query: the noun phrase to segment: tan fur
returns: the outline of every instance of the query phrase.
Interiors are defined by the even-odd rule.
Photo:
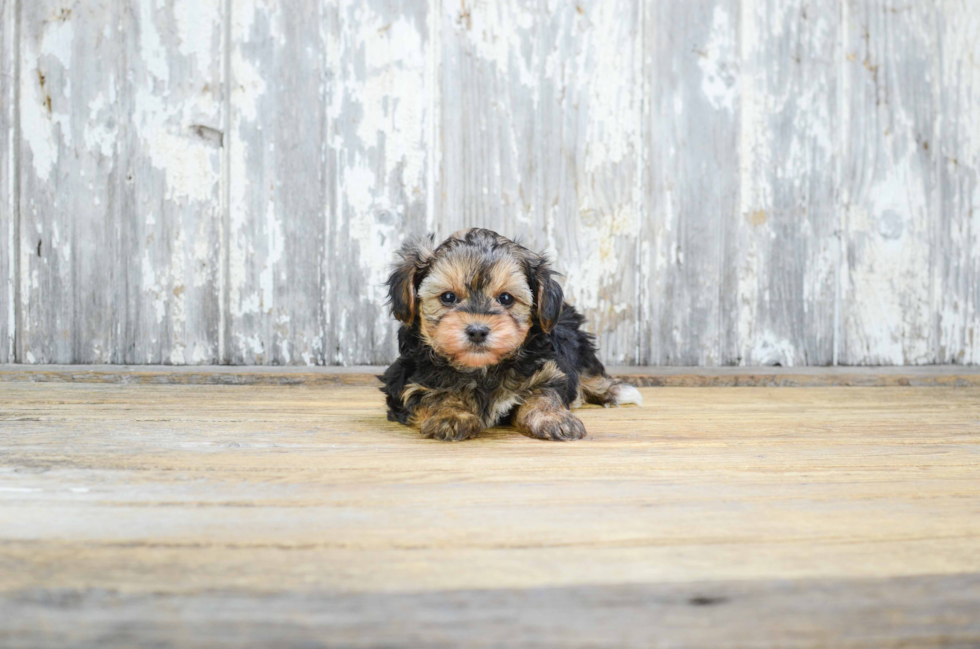
[[[514,423],[517,429],[524,434],[534,438],[557,441],[580,439],[586,435],[584,424],[565,407],[556,390],[546,388],[535,393],[520,406],[515,414]]]
[[[529,377],[521,377],[515,374],[504,378],[502,385],[494,392],[488,412],[477,413],[478,408],[473,392],[477,384],[477,379],[460,383],[453,391],[434,389],[414,383],[409,383],[398,397],[406,404],[411,397],[419,397],[419,406],[416,410],[410,423],[421,429],[421,423],[439,414],[441,410],[456,408],[461,412],[473,414],[479,418],[483,429],[491,427],[508,414],[512,408],[529,400],[546,385],[553,381],[563,379],[565,375],[554,362],[549,360],[545,362],[539,370]]]
[[[437,261],[419,288],[418,295],[420,302],[420,331],[426,343],[460,369],[480,368],[495,364],[513,355],[523,343],[532,325],[533,297],[522,269],[516,261],[508,257],[501,258],[489,270],[489,277],[481,278],[482,290],[473,286],[477,274],[480,270],[481,258],[465,248],[457,252],[453,251]],[[474,314],[459,310],[467,305],[475,291],[496,306],[494,314]],[[481,324],[490,327],[490,334],[483,345],[476,347],[470,343],[465,332],[467,326]],[[515,298],[515,303],[507,308],[496,303],[496,299],[505,291]],[[444,305],[439,297],[448,291],[454,292],[458,300],[456,304]]]
[[[423,320],[421,329],[424,340],[439,354],[451,360],[454,365],[472,368],[484,367],[495,364],[513,354],[525,339],[529,326],[519,327],[514,319],[505,314],[488,316],[458,312],[452,312],[438,320],[434,327],[428,320]],[[483,324],[490,327],[491,332],[483,348],[474,350],[468,340],[465,331],[470,324]]]
[[[422,300],[437,298],[446,291],[453,291],[462,299],[468,298],[467,285],[467,280],[472,274],[470,266],[465,258],[457,256],[451,256],[439,260],[434,266],[420,287],[419,296]]]
[[[514,406],[526,402],[541,386],[564,378],[565,374],[560,370],[555,362],[549,360],[544,363],[541,368],[530,377],[524,378],[516,376],[508,377],[493,394],[493,404],[490,414],[487,418],[491,423],[506,415]]]
[[[642,400],[635,388],[616,379],[601,375],[580,375],[577,402],[585,401],[585,402],[604,406],[619,405],[623,403],[635,403],[639,404]]]
[[[504,258],[495,264],[489,281],[487,290],[490,295],[495,296],[505,292],[510,293],[518,302],[530,309],[533,303],[533,297],[521,267],[512,258]]]
[[[546,258],[489,230],[470,229],[457,232],[429,253],[417,242],[402,247],[399,264],[388,279],[392,310],[401,319],[414,315],[407,338],[400,337],[403,357],[384,374],[390,418],[418,427],[423,436],[454,441],[476,436],[483,429],[511,420],[522,433],[539,439],[568,440],[585,436],[584,424],[569,411],[565,401],[572,386],[546,345],[576,344],[563,358],[576,365],[576,376],[587,367],[600,375],[583,376],[573,406],[585,401],[607,405],[641,402],[639,391],[605,376],[590,341],[578,331],[582,321],[573,314],[567,319],[568,331],[524,349],[531,328],[548,333],[558,324],[564,306],[563,293]],[[415,260],[422,272],[411,313],[403,302],[403,284],[419,276],[405,265]],[[417,381],[394,394],[395,387],[408,381]]]
[[[468,408],[466,403],[455,395],[445,393],[441,393],[438,399],[432,399],[431,403],[418,407],[413,413],[410,424],[418,428],[423,437],[447,441],[460,441],[476,437],[484,428],[482,421]]]

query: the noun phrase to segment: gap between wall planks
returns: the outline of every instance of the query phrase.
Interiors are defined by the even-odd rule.
[[[739,0],[456,3],[444,0],[307,3],[290,8],[247,0],[214,0],[158,6],[151,0],[0,2],[0,363],[345,364],[386,363],[395,353],[394,325],[386,314],[382,284],[391,255],[406,234],[487,224],[550,254],[565,274],[567,294],[587,315],[608,363],[680,365],[973,364],[980,362],[980,16],[966,3],[916,0],[897,10],[882,0]]]

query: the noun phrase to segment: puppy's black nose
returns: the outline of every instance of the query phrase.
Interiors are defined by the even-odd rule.
[[[466,327],[465,332],[472,343],[481,343],[485,341],[490,331],[489,326],[473,324]]]

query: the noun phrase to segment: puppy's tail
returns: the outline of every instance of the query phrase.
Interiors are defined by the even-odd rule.
[[[597,374],[590,376],[580,376],[579,389],[579,397],[586,402],[607,407],[629,404],[642,405],[642,396],[634,386],[602,374]]]

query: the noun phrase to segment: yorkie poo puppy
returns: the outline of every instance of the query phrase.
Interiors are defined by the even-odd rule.
[[[545,258],[492,231],[474,228],[456,233],[435,248],[431,237],[404,243],[388,283],[391,312],[403,324],[399,332],[399,357],[382,376],[390,420],[417,427],[424,437],[453,442],[475,437],[484,429],[509,421],[526,436],[546,440],[575,440],[587,435],[582,421],[569,410],[583,401],[607,406],[642,402],[637,388],[609,377],[598,359],[593,336],[581,329],[585,318],[563,300],[563,292]]]

